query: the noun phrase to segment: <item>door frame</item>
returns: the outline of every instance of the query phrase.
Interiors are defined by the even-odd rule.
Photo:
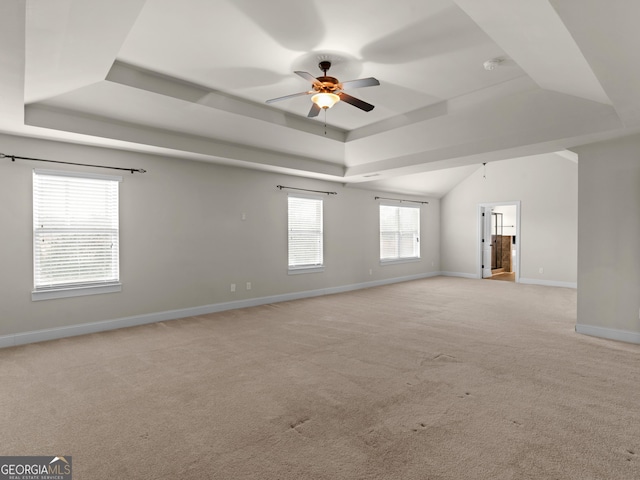
[[[477,263],[476,276],[480,279],[484,278],[482,269],[483,263],[483,242],[485,227],[485,221],[482,214],[485,210],[491,212],[491,207],[510,206],[516,206],[516,259],[514,267],[515,277],[515,282],[520,283],[521,255],[521,245],[522,241],[521,232],[521,200],[515,201],[499,202],[483,203],[479,203],[477,209]]]

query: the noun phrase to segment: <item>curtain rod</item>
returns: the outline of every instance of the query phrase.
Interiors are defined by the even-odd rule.
[[[420,201],[410,200],[398,199],[382,197],[377,196],[373,198],[376,200],[381,199],[386,200],[397,201],[402,203],[405,202],[415,203],[424,204],[429,204],[429,202],[427,201]]]
[[[0,158],[11,158],[12,162],[15,162],[16,159],[25,160],[54,163],[71,165],[93,167],[109,169],[118,170],[129,171],[133,174],[134,173],[146,173],[146,170],[142,169],[129,168],[108,166],[77,163],[62,161],[54,160],[50,160],[12,155],[8,154],[0,153]]]
[[[280,190],[285,189],[289,189],[303,191],[318,193],[320,193],[330,195],[337,195],[337,192],[323,191],[306,189],[293,187],[289,187],[280,185],[275,186]]]

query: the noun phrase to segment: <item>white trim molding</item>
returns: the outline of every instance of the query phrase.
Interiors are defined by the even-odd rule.
[[[87,323],[56,328],[25,332],[0,336],[0,348],[4,348],[21,345],[106,331],[183,318],[209,314],[229,310],[326,295],[346,292],[373,287],[438,276],[441,272],[429,272],[427,273],[328,288],[297,292],[207,305],[182,309],[159,312],[103,321]]]
[[[118,282],[116,283],[108,284],[86,285],[82,285],[64,288],[41,289],[32,291],[32,301],[37,301],[90,295],[110,293],[114,293],[122,291],[122,284]]]
[[[463,272],[450,272],[444,271],[446,272],[440,272],[441,276],[456,277],[472,279],[478,279],[481,277],[476,274],[467,273]]]
[[[546,280],[527,278],[524,278],[520,277],[519,283],[526,284],[546,286],[557,287],[570,288],[577,289],[577,282],[566,282],[562,281]]]
[[[634,332],[609,328],[589,325],[576,324],[575,330],[577,333],[606,339],[619,341],[636,344],[640,344],[640,332]]]

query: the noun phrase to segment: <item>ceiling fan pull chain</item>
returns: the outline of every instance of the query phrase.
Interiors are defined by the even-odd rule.
[[[327,134],[327,124],[326,122],[327,110],[325,107],[324,112],[324,131],[325,137]]]

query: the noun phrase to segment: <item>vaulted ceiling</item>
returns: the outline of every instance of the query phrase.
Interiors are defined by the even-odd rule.
[[[640,130],[640,63],[638,59],[640,3],[629,0],[420,0],[270,0],[4,0],[0,5],[0,59],[0,128],[3,132],[139,151],[286,173],[399,192],[439,196],[483,162],[567,149],[586,143]],[[320,77],[319,61],[332,61],[329,74],[342,81],[375,76],[381,85],[345,91],[376,106],[370,113],[341,102],[314,118],[306,118],[312,102],[307,94],[267,105],[267,99],[311,90],[311,84],[293,71],[305,71]],[[487,71],[484,62],[495,59],[497,66]]]

